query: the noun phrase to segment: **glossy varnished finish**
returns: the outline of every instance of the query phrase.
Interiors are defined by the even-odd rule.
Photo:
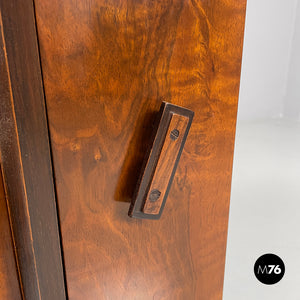
[[[29,0],[20,1],[14,0],[8,1],[0,0],[0,50],[0,97],[1,101],[0,116],[0,147],[2,170],[13,237],[22,294],[26,300],[61,300],[65,299],[65,290],[56,205],[54,191],[44,99],[37,41],[33,3]]]
[[[221,299],[223,281],[232,162],[242,49],[245,0],[189,1],[115,1],[87,0],[81,1],[35,0],[38,33],[54,163],[69,299],[197,299],[210,300]],[[127,216],[128,206],[134,190],[152,130],[151,123],[163,100],[186,107],[196,113],[162,217],[158,221],[131,219]]]
[[[0,242],[0,300],[21,300],[21,292],[18,280],[18,276],[16,264],[14,255],[14,251],[12,239],[9,222],[4,189],[1,170],[0,168]]]

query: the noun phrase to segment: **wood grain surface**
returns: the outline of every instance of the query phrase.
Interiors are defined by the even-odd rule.
[[[17,268],[14,255],[14,250],[12,238],[10,228],[9,219],[7,209],[1,169],[1,164],[0,167],[0,242],[0,300],[22,300],[21,292],[18,280]]]
[[[180,148],[189,120],[189,118],[185,116],[181,116],[177,114],[172,114],[168,129],[165,138],[160,154],[147,195],[143,209],[143,212],[149,214],[158,214],[160,210],[172,173]],[[151,192],[154,190],[159,191],[160,194],[158,199],[154,201],[151,198]],[[179,134],[178,138],[174,140],[170,138],[171,133],[174,129],[178,130]]]
[[[181,0],[148,1],[84,0],[35,0],[37,25],[57,189],[69,299],[195,299],[210,300],[221,299],[223,282],[232,163],[242,50],[245,9],[246,0],[185,1]],[[154,116],[163,100],[194,110],[195,116],[162,217],[159,221],[131,219],[127,216],[128,206],[134,190],[146,149]]]
[[[50,150],[40,65],[33,4],[31,0],[20,1],[16,0],[4,1],[0,0],[0,97],[1,101],[0,118],[0,149],[3,178],[8,201],[9,214],[16,251],[16,258],[20,279],[22,295],[26,300],[65,300],[65,290],[57,213],[50,156]]]

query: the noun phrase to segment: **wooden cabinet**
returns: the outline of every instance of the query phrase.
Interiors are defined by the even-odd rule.
[[[1,83],[5,112],[1,113],[1,120],[10,119],[3,128],[12,132],[11,137],[1,136],[1,149],[4,179],[8,187],[7,194],[10,209],[13,235],[20,246],[16,253],[24,295],[26,299],[79,299],[194,299],[213,300],[222,298],[231,175],[241,62],[245,8],[245,0],[188,1],[182,0],[166,1],[40,0],[19,2],[12,0],[11,5],[1,0],[2,30],[2,42],[5,50],[1,57],[1,65],[6,65],[6,85]],[[129,218],[128,212],[147,151],[150,147],[154,121],[163,100],[194,111],[194,117],[161,218],[157,220]],[[13,151],[6,145],[9,138],[12,142]]]

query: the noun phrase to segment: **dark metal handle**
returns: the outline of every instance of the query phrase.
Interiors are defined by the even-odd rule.
[[[161,107],[159,117],[160,117],[153,144],[138,185],[136,195],[133,200],[130,207],[129,212],[130,217],[153,219],[159,219],[162,213],[173,179],[192,121],[194,113],[190,110],[163,101]]]

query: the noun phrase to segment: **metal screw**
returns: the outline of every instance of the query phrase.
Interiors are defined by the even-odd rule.
[[[175,129],[173,130],[172,130],[170,134],[170,138],[173,140],[176,140],[179,136],[179,130]]]
[[[158,200],[161,194],[161,192],[159,190],[155,189],[153,190],[152,190],[149,196],[149,200],[152,202],[154,202]]]

